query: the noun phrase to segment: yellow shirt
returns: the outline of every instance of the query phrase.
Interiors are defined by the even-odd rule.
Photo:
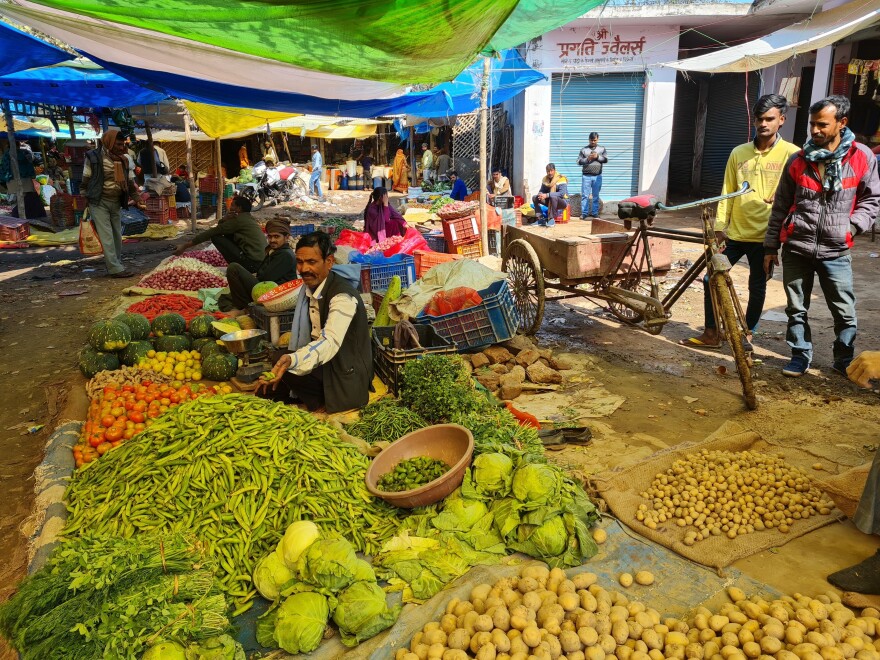
[[[753,142],[742,144],[733,150],[728,160],[721,195],[738,191],[746,180],[750,185],[751,191],[741,196],[719,202],[716,215],[716,231],[725,231],[728,238],[738,241],[763,243],[772,207],[772,201],[786,164],[791,155],[799,151],[799,147],[778,137],[775,144],[765,152],[758,151]]]

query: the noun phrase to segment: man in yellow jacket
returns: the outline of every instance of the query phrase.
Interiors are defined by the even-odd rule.
[[[745,195],[719,202],[716,215],[716,239],[732,266],[745,256],[748,260],[750,272],[748,287],[749,297],[745,317],[749,330],[754,330],[760,319],[765,299],[767,277],[763,267],[764,251],[763,244],[775,193],[788,159],[800,149],[777,135],[780,128],[785,122],[789,102],[778,94],[769,94],[759,98],[753,109],[753,121],[756,131],[755,140],[735,147],[728,160],[721,194],[725,195],[739,190],[744,182],[748,182],[752,190]],[[705,329],[701,335],[683,340],[682,345],[700,348],[720,348],[721,341],[712,307],[708,277],[704,277],[704,299]]]

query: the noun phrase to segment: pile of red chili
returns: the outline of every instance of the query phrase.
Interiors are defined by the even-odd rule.
[[[160,314],[171,312],[179,314],[185,318],[188,324],[190,320],[199,314],[208,313],[219,319],[227,315],[221,312],[207,312],[202,309],[202,301],[197,298],[180,294],[163,294],[149,297],[140,302],[132,304],[127,311],[144,315],[150,321]]]

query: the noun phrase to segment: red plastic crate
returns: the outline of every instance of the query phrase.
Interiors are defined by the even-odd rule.
[[[151,196],[145,200],[146,207],[148,214],[151,212],[167,212],[169,209],[168,201],[167,197]]]
[[[173,207],[173,206],[168,209],[170,222],[171,221],[175,221],[178,219],[178,215],[176,207]]]
[[[217,178],[215,177],[206,176],[199,179],[198,186],[199,192],[204,193],[218,193],[219,186]]]
[[[155,224],[166,225],[171,223],[170,212],[167,208],[163,210],[152,210],[148,207],[145,213],[150,224]]]
[[[476,216],[472,215],[464,218],[460,218],[452,220],[445,220],[442,222],[444,235],[448,248],[448,252],[452,253],[456,252],[455,248],[462,244],[472,242],[474,238],[478,238],[480,234],[480,228]]]
[[[190,207],[188,206],[176,207],[177,219],[190,219]]]
[[[428,270],[435,266],[449,261],[463,259],[462,255],[456,254],[439,253],[431,251],[416,250],[412,253],[415,259],[416,277],[420,279]]]
[[[481,243],[479,238],[475,241],[460,245],[456,247],[457,254],[464,258],[473,259],[477,259],[483,256]]]
[[[0,217],[0,240],[5,241],[19,241],[26,240],[30,233],[29,222],[20,218],[6,217]]]

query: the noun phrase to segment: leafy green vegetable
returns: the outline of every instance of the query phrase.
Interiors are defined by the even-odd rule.
[[[247,660],[243,647],[228,635],[222,635],[190,643],[186,650],[186,660]]]
[[[285,565],[278,552],[272,552],[259,560],[254,570],[253,578],[254,584],[261,595],[268,600],[276,600],[279,596],[283,586],[295,578],[295,574]]]
[[[309,584],[332,593],[343,589],[356,581],[375,581],[375,575],[370,564],[356,557],[355,550],[348,541],[342,538],[326,538],[313,542],[299,558],[297,567],[302,580]]]
[[[446,531],[466,532],[473,528],[488,512],[487,506],[481,501],[459,497],[452,499],[448,499],[441,513],[433,518],[432,524],[437,530]]]
[[[473,383],[459,356],[428,355],[420,359],[407,362],[402,369],[401,402],[432,425],[456,420],[460,416],[479,410],[486,399],[475,392]]]
[[[361,581],[353,584],[340,594],[332,618],[339,628],[343,643],[349,646],[354,646],[393,625],[399,616],[402,606],[399,604],[391,608],[387,605],[385,592],[374,582]]]
[[[320,645],[329,617],[329,605],[326,597],[318,593],[312,592],[303,592],[289,597],[280,605],[277,612],[274,636],[278,643],[279,647],[291,654],[306,653],[313,651]]]
[[[472,482],[477,493],[492,497],[502,497],[509,494],[513,475],[514,464],[510,457],[498,452],[482,454],[476,457],[473,462],[473,468],[468,477]]]
[[[517,527],[517,534],[520,540],[511,544],[511,547],[534,557],[545,559],[553,558],[563,553],[566,547],[568,538],[563,519],[561,515],[556,515],[538,526],[524,524]]]
[[[184,647],[176,642],[169,641],[159,643],[149,647],[143,655],[141,660],[188,660]]]
[[[279,556],[290,571],[295,570],[297,562],[304,551],[314,542],[320,538],[320,530],[312,521],[297,521],[288,526],[277,548],[277,552]]]
[[[514,474],[512,482],[512,494],[529,508],[537,508],[557,501],[562,483],[562,476],[559,468],[544,464],[533,463],[520,467]]]

